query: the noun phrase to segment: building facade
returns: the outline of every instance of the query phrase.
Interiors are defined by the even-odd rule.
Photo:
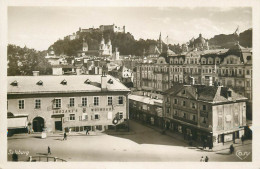
[[[252,114],[252,48],[244,48],[237,43],[232,48],[228,49],[202,50],[194,50],[175,55],[160,56],[155,62],[137,63],[136,66],[136,73],[134,77],[134,86],[139,90],[155,93],[161,93],[170,88],[173,84],[175,82],[187,84],[199,84],[211,86],[215,84],[231,87],[234,91],[248,98],[247,107],[247,112],[249,119]]]
[[[163,104],[162,100],[155,99],[151,97],[145,96],[133,95],[129,95],[129,102],[130,118],[136,120],[140,121],[146,124],[156,126],[163,129],[164,127],[163,110]]]
[[[125,124],[129,118],[128,97],[129,89],[111,76],[102,74],[102,76],[98,75],[82,75],[78,76],[74,75],[66,76],[8,76],[8,91],[7,95],[8,101],[8,113],[14,116],[26,116],[28,122],[27,127],[32,129],[36,132],[40,132],[44,129],[49,132],[62,131],[70,129],[73,131],[82,131],[87,128],[94,131],[103,131],[118,124]],[[115,118],[119,121],[112,123]]]
[[[236,93],[231,89],[226,87],[220,86],[191,85],[175,84],[174,87],[166,91],[164,95],[164,116],[166,129],[170,130],[177,133],[182,134],[185,140],[193,140],[198,142],[207,144],[207,146],[215,146],[220,145],[240,139],[244,134],[244,128],[246,125],[246,98]]]

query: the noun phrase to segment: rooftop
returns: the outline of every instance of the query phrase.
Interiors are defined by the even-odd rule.
[[[170,94],[171,95],[178,95],[178,93],[182,90],[186,90],[186,91],[190,96],[195,98],[197,100],[214,103],[228,102],[232,101],[242,100],[246,100],[247,98],[235,92],[230,88],[221,86],[215,86],[195,85],[184,85],[176,84],[176,85],[169,89],[164,92],[164,95]],[[232,92],[231,96],[228,96],[228,92]],[[197,99],[196,97],[197,94]]]
[[[10,94],[24,94],[45,93],[75,93],[86,92],[101,92],[101,75],[65,75],[67,76],[61,75],[63,76],[8,76],[7,79],[8,86],[7,93]],[[113,77],[114,76],[107,75],[107,86],[107,91],[131,91],[127,87]],[[84,82],[89,79],[89,80],[92,83],[88,84]],[[108,83],[111,78],[114,83]]]
[[[140,102],[147,104],[154,105],[155,103],[156,102],[160,104],[164,103],[163,102],[163,100],[157,99],[153,99],[149,97],[136,95],[131,95],[130,93],[129,98],[131,100],[132,100]]]

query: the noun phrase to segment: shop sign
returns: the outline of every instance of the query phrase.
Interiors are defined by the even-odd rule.
[[[224,135],[224,142],[232,141],[232,139],[233,135],[231,134],[226,134],[228,135]]]
[[[65,109],[67,110],[53,110],[53,114],[58,114],[71,113],[76,113],[77,111],[77,109],[71,109],[73,110],[69,109]]]

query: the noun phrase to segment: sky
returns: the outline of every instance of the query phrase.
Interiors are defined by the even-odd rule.
[[[78,31],[79,27],[83,28],[98,27],[101,25],[110,25],[114,24],[120,27],[126,25],[126,32],[130,32],[134,36],[137,41],[139,38],[146,39],[158,39],[160,31],[162,35],[162,39],[166,42],[166,38],[168,35],[168,43],[174,44],[179,43],[185,43],[192,38],[197,38],[201,32],[203,37],[207,39],[211,38],[215,35],[222,34],[233,34],[239,25],[239,32],[252,28],[252,9],[249,7],[222,8],[212,7],[213,8],[205,7],[188,8],[180,7],[15,7],[8,7],[8,43],[17,45],[23,47],[26,45],[29,48],[33,48],[37,50],[45,50],[56,41],[74,32]]]

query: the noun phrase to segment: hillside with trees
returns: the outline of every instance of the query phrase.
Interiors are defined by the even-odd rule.
[[[51,66],[45,58],[46,52],[44,51],[40,52],[33,49],[30,49],[26,47],[22,48],[18,46],[9,44],[7,49],[8,57],[8,67],[7,74],[8,76],[23,75],[32,75],[32,71],[40,71],[40,73],[44,75],[51,74],[52,70]]]
[[[32,70],[37,70],[44,75],[51,74],[52,72],[51,66],[45,58],[47,51],[37,51],[26,47],[22,48],[16,45],[8,44],[8,76],[19,75],[32,75]],[[150,46],[158,44],[156,40],[148,39],[144,40],[144,39],[135,40],[133,35],[129,33],[115,33],[111,31],[104,31],[103,36],[106,42],[110,39],[113,47],[113,51],[115,51],[116,46],[119,50],[121,55],[128,55],[143,56],[144,48],[147,53]],[[77,52],[82,49],[83,38],[88,42],[89,50],[97,50],[102,37],[102,32],[97,31],[92,33],[81,32],[79,38],[80,39],[70,40],[67,37],[62,40],[58,40],[52,45],[57,56],[63,54],[69,56],[76,56]],[[226,35],[222,34],[214,36],[213,38],[209,39],[209,44],[211,48],[230,48],[237,40],[244,47],[252,47],[252,29],[248,29],[237,36],[233,34]],[[182,52],[180,44],[169,44],[169,48],[177,54]],[[165,43],[163,43],[163,51],[166,51],[167,47]]]
[[[100,42],[102,38],[102,34],[103,34],[106,43],[110,38],[112,45],[113,49],[113,53],[117,47],[121,55],[131,55],[142,56],[144,51],[148,51],[150,46],[150,45],[154,45],[158,43],[156,42],[158,41],[149,39],[145,40],[143,39],[135,40],[133,35],[128,32],[129,33],[115,33],[112,31],[107,30],[107,31],[102,32],[98,31],[90,33],[91,32],[83,32],[79,33],[79,39],[71,40],[65,38],[64,40],[59,40],[57,41],[52,45],[56,54],[58,55],[63,54],[70,56],[76,56],[77,52],[78,51],[82,49],[83,39],[83,38],[87,41],[89,48],[89,50],[97,50]],[[164,43],[164,48],[166,48],[166,46]]]
[[[233,42],[239,41],[240,45],[244,47],[252,47],[252,29],[249,29],[239,34],[239,36],[238,36],[234,34],[224,35],[225,34],[215,35],[213,38],[209,39],[209,46],[210,46],[214,48],[229,48],[235,43]]]
[[[64,38],[64,40],[58,40],[52,45],[56,54],[58,55],[63,54],[70,56],[76,56],[77,52],[82,49],[83,37],[86,40],[89,46],[89,50],[97,50],[103,34],[103,36],[106,42],[110,39],[113,47],[113,51],[114,53],[116,46],[119,50],[121,55],[131,55],[142,56],[144,51],[148,51],[150,46],[157,44],[157,40],[148,39],[146,40],[143,39],[135,40],[134,36],[130,33],[116,33],[108,30],[103,32],[97,31],[91,33],[89,32],[79,32],[79,39],[71,40]],[[211,48],[229,48],[233,45],[235,41],[239,40],[240,44],[245,47],[252,47],[252,29],[249,29],[241,33],[239,37],[233,34],[225,35],[224,34],[216,35],[213,38],[209,39],[209,44]],[[181,44],[169,44],[169,48],[177,54],[182,53]],[[167,44],[163,43],[163,50],[166,51],[166,45]]]

